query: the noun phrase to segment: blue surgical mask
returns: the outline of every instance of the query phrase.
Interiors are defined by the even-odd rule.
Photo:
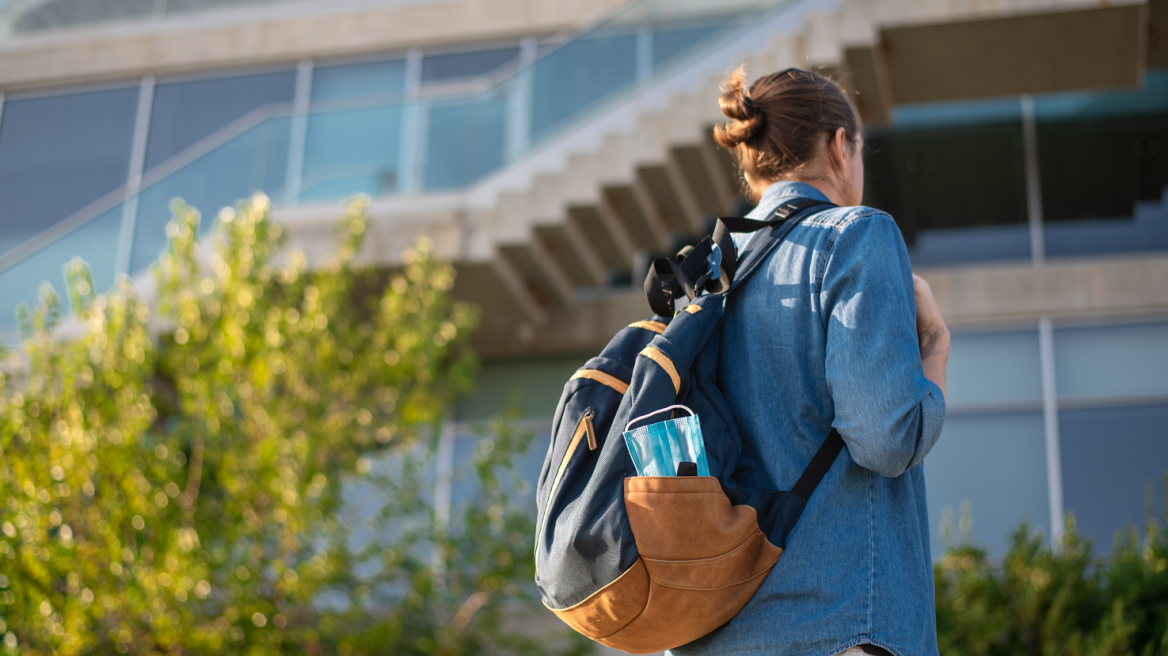
[[[680,462],[696,463],[698,476],[710,476],[699,419],[689,408],[676,404],[630,421],[630,425],[659,413],[675,409],[682,409],[689,412],[689,416],[664,421],[625,431],[623,435],[639,476],[675,476]]]

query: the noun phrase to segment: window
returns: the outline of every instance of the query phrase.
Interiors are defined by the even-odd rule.
[[[302,201],[339,199],[357,193],[365,193],[376,196],[397,191],[399,187],[403,112],[403,100],[394,100],[390,104],[357,102],[357,106],[315,111],[309,116],[300,197]],[[356,99],[367,96],[403,93],[405,86],[405,60],[399,59],[316,67],[313,75],[312,94],[314,99]]]
[[[1088,400],[1108,398],[1168,396],[1168,323],[1148,323],[1146,324],[1061,328],[1054,331],[1054,344],[1056,368],[1056,388],[1061,401]]]
[[[1035,98],[1035,111],[1047,254],[1051,256],[1168,249],[1168,71],[1147,71],[1143,89],[1108,92],[1057,94]]]
[[[294,94],[295,74],[293,70],[259,74],[159,83],[155,90],[145,164],[147,170],[174,156],[264,105],[276,103],[291,103]]]
[[[1059,421],[1065,507],[1075,515],[1077,531],[1093,540],[1096,552],[1110,552],[1115,532],[1132,525],[1142,531],[1149,510],[1155,518],[1163,518],[1164,478],[1168,470],[1168,405],[1066,410],[1061,412]]]
[[[951,409],[960,407],[1028,403],[1042,403],[1042,390],[1038,332],[1033,330],[1015,332],[959,333],[953,335],[947,373],[947,406]]]
[[[180,198],[201,213],[201,229],[205,235],[211,228],[220,208],[230,206],[260,190],[278,200],[286,174],[291,120],[286,115],[266,119],[187,164],[176,172],[143,189],[139,196],[129,271],[141,271],[150,266],[167,246],[165,227],[171,218],[170,204],[173,198]]]
[[[429,109],[428,148],[425,169],[424,187],[431,190],[460,188],[473,183],[503,166],[508,105],[507,100],[484,96],[481,100],[438,104]]]
[[[488,74],[507,64],[514,62],[519,56],[519,46],[509,46],[474,51],[439,54],[426,54],[422,61],[421,79],[423,84],[432,84],[471,80]]]
[[[894,131],[871,131],[866,138],[864,203],[889,212],[900,226],[914,264],[944,264],[981,260],[1025,259],[1030,257],[1024,153],[1020,103],[1017,99],[933,104],[895,108]]]
[[[312,99],[352,98],[360,96],[399,93],[405,89],[405,60],[400,58],[370,62],[324,65],[315,67],[313,74],[312,89]]]
[[[652,35],[653,53],[653,66],[656,68],[699,45],[717,33],[722,26],[704,24],[698,25],[660,27],[654,30]]]
[[[81,257],[90,267],[96,291],[101,292],[111,288],[115,281],[115,264],[122,221],[122,206],[120,204],[55,241],[11,267],[0,272],[0,332],[13,332],[16,326],[15,307],[20,303],[26,303],[31,310],[38,304],[40,283],[46,281],[52,284],[64,303],[68,303],[65,286],[64,267],[73,257]]]
[[[940,558],[946,546],[940,533],[945,519],[949,519],[955,539],[967,538],[974,544],[987,547],[991,554],[1000,555],[1007,551],[1009,535],[1027,518],[1032,529],[1043,529],[1049,538],[1049,504],[1043,420],[1040,412],[986,416],[952,416],[947,419],[941,436],[924,462],[932,558]],[[968,534],[961,535],[963,505],[972,521]]]
[[[538,137],[585,109],[598,103],[615,91],[633,82],[636,77],[636,35],[631,33],[590,35],[571,41],[537,61],[535,65],[533,101],[532,135]]]
[[[21,99],[13,98],[4,102],[0,125],[0,254],[7,252],[126,183],[138,96],[138,87],[116,89]],[[0,307],[0,315],[5,316],[12,308]],[[60,287],[58,274],[53,281]]]

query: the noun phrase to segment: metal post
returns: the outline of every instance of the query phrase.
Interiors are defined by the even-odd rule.
[[[456,427],[454,413],[447,411],[441,430],[436,457],[436,483],[434,501],[436,527],[439,534],[446,535],[450,529],[452,517],[452,506]],[[445,564],[440,550],[435,550],[434,559],[434,567],[439,574],[437,580],[440,587],[444,585]]]
[[[513,162],[529,149],[532,129],[532,109],[534,78],[534,66],[538,53],[538,40],[532,36],[522,38],[520,49],[519,72],[513,79],[508,94],[508,106],[506,144],[506,162]]]
[[[422,49],[413,47],[407,52],[405,74],[405,93],[406,105],[403,110],[402,131],[397,188],[398,193],[413,193],[421,187],[420,152],[422,147],[421,122],[421,107],[418,100],[421,82]]]
[[[115,263],[115,276],[130,275],[129,268],[137,215],[139,196],[144,172],[145,158],[155,85],[154,75],[146,75],[141,81],[132,140],[129,166],[122,210],[122,218]]]
[[[1036,267],[1044,264],[1045,256],[1041,185],[1038,156],[1034,103],[1031,94],[1022,94],[1021,99],[1027,203],[1032,262]]]
[[[636,39],[636,73],[638,85],[644,86],[651,80],[653,71],[653,34],[651,28],[645,24],[637,28]]]
[[[283,200],[285,205],[293,205],[297,203],[301,192],[306,144],[308,110],[311,98],[311,88],[313,68],[312,59],[300,60],[297,69],[292,116],[291,121],[288,157]]]
[[[1052,323],[1049,316],[1043,315],[1039,323],[1040,353],[1045,441],[1052,548],[1058,549],[1064,533],[1064,517],[1065,511],[1063,494],[1060,441]]]

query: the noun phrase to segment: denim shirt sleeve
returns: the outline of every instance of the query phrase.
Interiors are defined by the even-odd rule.
[[[901,233],[889,215],[868,209],[869,213],[845,221],[828,253],[820,275],[820,308],[827,325],[825,376],[834,404],[834,427],[840,432],[855,463],[889,477],[899,476],[921,461],[939,438],[946,407],[942,391],[924,376],[916,333],[916,312],[911,269]]]

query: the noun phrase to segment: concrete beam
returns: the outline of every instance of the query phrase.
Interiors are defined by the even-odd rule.
[[[553,33],[603,15],[626,0],[451,0],[443,2],[373,4],[352,2],[285,4],[275,13],[268,7],[222,10],[192,17],[126,23],[112,28],[105,25],[7,38],[0,46],[0,89],[91,80],[137,77],[145,74],[259,65],[304,59],[355,55],[427,46],[516,38],[523,35]]]
[[[635,247],[632,238],[625,227],[606,202],[602,201],[596,205],[574,205],[569,208],[570,222],[575,225],[577,230],[590,244],[606,268],[619,272],[627,271],[631,264]]]
[[[1043,268],[1024,265],[925,269],[917,272],[929,282],[946,322],[952,327],[1002,325],[1037,321],[1043,314],[1056,319],[1087,319],[1168,314],[1168,255],[1161,255],[1048,262]]]
[[[607,281],[604,265],[594,250],[593,246],[584,236],[574,222],[570,221],[553,225],[539,225],[534,228],[536,237],[541,243],[548,256],[556,261],[571,284],[576,287],[602,287]]]
[[[883,52],[879,46],[848,47],[844,54],[847,71],[844,87],[853,93],[851,97],[855,103],[865,125],[886,125],[891,119],[893,102],[891,84]]]
[[[1168,286],[1161,284],[1168,279],[1168,254],[1147,256],[1055,262],[1040,268],[1028,266],[992,266],[926,269],[917,271],[928,280],[948,325],[953,329],[1034,324],[1043,314],[1062,321],[1168,316]],[[514,346],[515,338],[485,345],[484,354],[506,355],[598,352],[616,332],[629,323],[651,315],[642,290],[636,286],[579,297],[573,307],[548,311],[547,321],[521,349]]]
[[[940,101],[1086,89],[1139,86],[1144,63],[1147,23],[1147,4],[1125,4],[1101,8],[1015,16],[882,29],[881,43],[889,74],[892,97],[896,104]]]
[[[715,170],[710,166],[700,141],[693,143],[673,145],[670,150],[671,169],[680,177],[679,186],[684,186],[692,196],[701,216],[715,216],[724,211],[723,192],[715,178]]]

